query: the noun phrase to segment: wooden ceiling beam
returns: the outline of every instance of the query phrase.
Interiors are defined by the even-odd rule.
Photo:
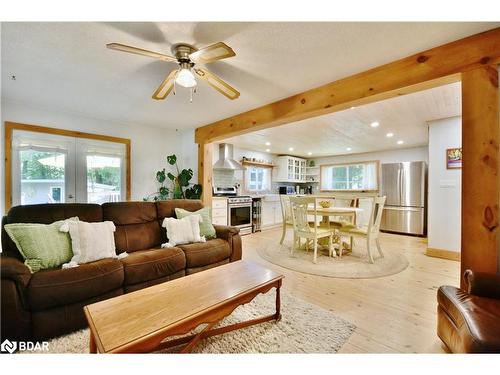
[[[342,110],[354,105],[361,105],[442,85],[459,81],[461,73],[483,66],[500,64],[500,27],[437,47],[313,89],[195,129],[195,140],[197,144],[214,142],[222,139]]]

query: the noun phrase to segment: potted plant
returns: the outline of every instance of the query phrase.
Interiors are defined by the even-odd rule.
[[[180,170],[177,164],[177,156],[174,154],[167,156],[167,160],[168,164],[175,167],[176,174],[169,172],[167,172],[165,168],[156,172],[156,180],[160,185],[158,191],[149,195],[142,200],[146,201],[152,200],[155,201],[173,199],[200,199],[203,187],[199,184],[192,184],[189,182],[193,176],[193,170],[189,168]],[[167,187],[167,182],[170,182],[171,188]]]

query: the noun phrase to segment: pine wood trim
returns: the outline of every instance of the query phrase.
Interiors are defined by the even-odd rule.
[[[196,143],[207,143],[247,133],[346,109],[351,106],[365,104],[438,86],[460,80],[460,73],[486,65],[494,65],[500,63],[500,27],[449,43],[325,85],[225,119],[197,128],[195,134]]]
[[[461,255],[460,251],[453,251],[441,249],[433,248],[427,248],[425,252],[425,255],[438,258],[446,259],[460,262]]]
[[[5,143],[4,147],[5,155],[5,213],[12,207],[12,135],[14,130],[18,130],[65,136],[79,138],[91,139],[110,142],[121,143],[125,145],[126,153],[126,160],[127,164],[126,169],[126,200],[131,200],[131,141],[130,139],[90,133],[49,127],[37,125],[19,123],[6,121],[5,124]]]
[[[198,184],[202,184],[202,193],[201,200],[205,206],[212,206],[213,184],[213,143],[206,144],[202,143],[203,144],[198,144]]]
[[[257,162],[250,161],[246,160],[242,160],[241,163],[242,165],[246,165],[259,167],[266,168],[274,168],[275,166],[274,164]]]
[[[461,267],[462,275],[466,269],[472,269],[479,272],[496,273],[498,269],[499,217],[500,193],[499,166],[499,146],[500,140],[499,127],[499,94],[497,65],[467,71],[462,74],[462,213]],[[496,41],[500,47],[500,38]],[[471,240],[471,233],[475,238]]]

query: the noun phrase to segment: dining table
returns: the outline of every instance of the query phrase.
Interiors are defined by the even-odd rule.
[[[356,225],[357,223],[357,217],[364,209],[357,207],[348,207],[336,206],[328,207],[316,206],[316,209],[312,204],[308,208],[308,214],[322,216],[322,220],[321,223],[325,226],[330,227],[330,217],[346,217],[350,219],[351,224]],[[340,238],[335,242],[339,241],[339,252],[342,245],[346,251],[352,251],[353,245],[353,240],[351,236],[349,247],[340,243]]]
[[[328,223],[330,217],[348,217],[352,224],[356,225],[357,215],[363,211],[363,209],[358,207],[340,207],[342,206],[336,207],[337,206],[329,207],[325,207],[317,206],[315,210],[313,206],[309,206],[308,211],[308,215],[318,215],[322,216],[322,223]]]

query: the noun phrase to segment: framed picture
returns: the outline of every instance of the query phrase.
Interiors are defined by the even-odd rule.
[[[446,150],[446,165],[447,169],[461,169],[462,167],[462,148],[451,148]]]

